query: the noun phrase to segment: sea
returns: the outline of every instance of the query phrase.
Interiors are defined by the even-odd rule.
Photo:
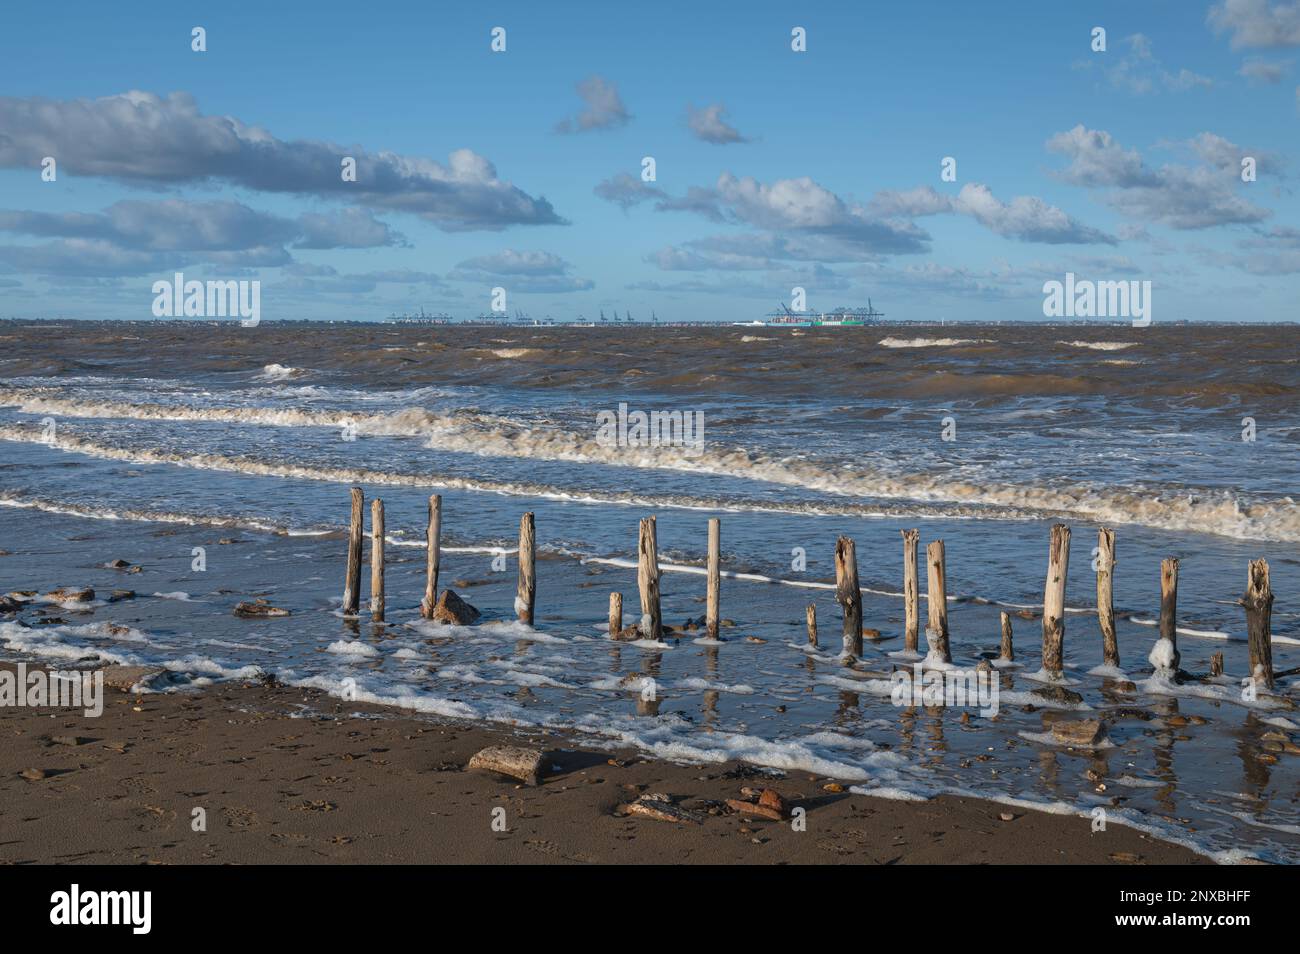
[[[899,324],[850,328],[425,326],[353,322],[122,321],[0,321],[0,592],[22,593],[22,611],[0,616],[0,651],[6,658],[88,666],[112,662],[162,665],[156,691],[198,691],[218,680],[276,679],[437,719],[491,722],[526,734],[564,730],[583,742],[683,762],[747,761],[759,772],[825,776],[871,797],[922,799],[948,792],[1063,813],[1102,839],[1109,825],[1132,825],[1224,860],[1300,861],[1300,678],[1283,674],[1272,692],[1250,685],[1242,597],[1250,559],[1268,559],[1273,591],[1273,664],[1279,673],[1300,666],[1300,325]],[[907,528],[944,543],[953,666],[965,671],[998,654],[1002,612],[1012,619],[1016,662],[996,665],[997,712],[897,698],[898,673],[922,661],[903,647],[903,529]],[[341,613],[351,486],[385,502],[388,618],[376,621]],[[610,593],[623,594],[626,624],[638,621],[637,533],[642,517],[656,517],[665,637],[618,642],[606,635]],[[1052,686],[1039,661],[1049,532],[1059,522],[1071,528],[1063,681]],[[435,625],[419,618],[429,495],[442,495],[442,582],[483,613],[472,626]],[[861,659],[842,659],[833,552],[840,535],[855,540],[867,638]],[[1114,529],[1119,668],[1102,666],[1094,563],[1099,527]],[[1179,559],[1177,643],[1184,677],[1159,670],[1148,658],[1158,637],[1161,559]],[[520,517],[534,513],[538,551],[535,624],[518,622],[514,607]],[[721,639],[703,633],[708,519],[721,519]],[[1101,718],[1107,738],[1086,749],[1058,743],[1053,722]],[[280,619],[240,619],[232,607],[259,597],[291,613]],[[43,596],[56,587],[94,587],[90,604]],[[807,605],[817,607],[818,646],[806,636]],[[1223,676],[1209,676],[1212,654],[1224,654]]]

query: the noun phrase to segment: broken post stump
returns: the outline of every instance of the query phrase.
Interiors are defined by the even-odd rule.
[[[530,511],[521,515],[519,539],[518,578],[515,609],[518,620],[532,627],[534,620],[536,583],[535,574],[535,534],[534,513]]]
[[[815,604],[811,603],[806,606],[806,618],[808,642],[815,649],[818,645],[817,620],[816,608]]]
[[[356,616],[359,612],[363,533],[363,512],[364,496],[361,487],[354,487],[350,489],[351,506],[345,584],[342,607],[342,614]]]
[[[1011,618],[1009,613],[1001,611],[1000,616],[1001,628],[1000,659],[1010,662],[1014,660],[1013,635]]]
[[[706,606],[706,624],[707,638],[718,639],[720,611],[720,518],[711,518],[708,523],[707,589]]]
[[[942,540],[934,540],[927,547],[927,610],[928,616],[926,634],[929,655],[937,658],[944,663],[951,663],[952,659],[950,650],[946,598],[945,544]]]
[[[1113,573],[1115,562],[1115,532],[1108,528],[1100,528],[1098,532],[1098,550],[1096,575],[1098,616],[1103,642],[1103,661],[1105,665],[1115,667],[1120,666],[1113,602]]]
[[[856,658],[861,656],[863,649],[862,607],[854,540],[846,536],[840,536],[837,541],[835,552],[835,562],[837,589],[836,597],[843,610],[843,654]]]
[[[385,611],[384,546],[385,527],[384,506],[382,499],[377,498],[372,501],[371,510],[371,560],[370,605],[371,619],[376,622],[384,622]]]
[[[432,619],[438,602],[438,584],[440,555],[441,496],[436,494],[429,497],[426,536],[427,551],[426,568],[426,583],[424,596],[421,603],[421,615],[427,619]]]
[[[660,599],[660,573],[657,556],[656,517],[650,516],[640,520],[638,551],[638,581],[641,610],[640,631],[645,638],[659,641],[662,637],[662,619]]]
[[[1070,531],[1065,524],[1056,524],[1050,529],[1049,560],[1044,595],[1042,629],[1042,668],[1049,676],[1059,677],[1063,671],[1064,607],[1066,581],[1068,570]]]
[[[905,618],[904,650],[917,653],[919,645],[919,599],[917,561],[919,531],[915,529],[902,530],[904,563],[903,582]]]
[[[611,592],[609,598],[608,625],[608,633],[611,638],[618,638],[623,629],[623,598],[621,592]]]
[[[1275,677],[1273,669],[1271,646],[1271,610],[1274,598],[1271,588],[1269,563],[1263,559],[1251,560],[1248,567],[1248,586],[1240,604],[1246,609],[1249,661],[1251,677],[1272,689]]]

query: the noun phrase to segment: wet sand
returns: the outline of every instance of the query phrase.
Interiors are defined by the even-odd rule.
[[[635,752],[585,750],[561,733],[522,735],[402,715],[299,688],[227,682],[203,690],[135,695],[106,687],[103,716],[85,719],[79,711],[0,708],[0,862],[81,864],[524,863],[1205,864],[1208,859],[1116,823],[1094,834],[1087,818],[1051,814],[947,795],[922,803],[827,791],[836,781],[797,771],[774,777],[736,763],[680,765],[650,760]],[[547,774],[536,788],[464,767],[475,752],[493,743],[541,747]],[[774,790],[806,811],[804,832],[787,821],[755,820],[724,807],[746,788]],[[620,807],[652,791],[704,816],[698,825],[623,816]],[[206,814],[206,831],[193,831],[196,807]]]

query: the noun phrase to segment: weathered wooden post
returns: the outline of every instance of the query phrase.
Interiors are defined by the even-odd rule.
[[[660,600],[660,575],[657,554],[656,517],[650,516],[640,520],[638,555],[638,582],[642,615],[640,625],[642,634],[646,639],[660,640],[662,636],[662,620]]]
[[[811,646],[815,648],[818,646],[817,619],[816,608],[815,604],[809,603],[806,608],[806,618],[808,641]]]
[[[856,658],[861,656],[863,651],[862,607],[854,540],[846,536],[840,536],[837,541],[835,552],[835,561],[837,588],[837,600],[843,609],[843,654]]]
[[[1212,654],[1211,658],[1210,675],[1214,677],[1222,676],[1223,672],[1224,659],[1224,655],[1222,651],[1217,651]]]
[[[361,487],[354,487],[350,489],[351,507],[346,572],[342,609],[344,615],[357,615],[359,611],[363,534],[363,515],[364,496]]]
[[[617,639],[623,630],[623,597],[621,592],[611,592],[609,600],[608,625],[610,638]]]
[[[526,512],[521,516],[519,536],[519,552],[517,593],[515,601],[515,610],[519,620],[529,626],[533,625],[534,617],[536,584],[535,575],[535,528],[533,512]]]
[[[708,522],[707,592],[706,607],[706,620],[707,638],[718,640],[720,608],[720,518],[711,518]]]
[[[385,522],[383,501],[377,498],[372,501],[371,512],[371,561],[370,606],[371,619],[375,622],[384,622],[385,612],[384,550],[385,542]]]
[[[1042,665],[1045,672],[1058,678],[1063,672],[1064,607],[1071,530],[1063,524],[1056,524],[1050,530],[1049,558],[1043,606],[1042,635]]]
[[[1011,619],[1010,614],[1004,611],[1000,613],[1001,632],[1000,653],[999,658],[1009,662],[1014,660],[1013,636]]]
[[[901,530],[903,541],[904,569],[903,575],[905,620],[904,649],[911,652],[917,652],[919,644],[919,601],[917,560],[919,533],[917,529]]]
[[[1161,564],[1161,599],[1159,621],[1160,641],[1168,640],[1171,650],[1168,668],[1177,672],[1182,657],[1177,648],[1177,614],[1176,610],[1179,562],[1178,558],[1165,558]]]
[[[1269,563],[1263,559],[1251,560],[1248,569],[1248,585],[1241,603],[1245,609],[1247,621],[1249,664],[1252,678],[1271,689],[1275,683],[1271,651],[1271,610],[1274,598],[1271,588]]]
[[[1103,660],[1105,665],[1115,667],[1120,665],[1113,601],[1113,572],[1115,564],[1115,532],[1108,528],[1100,528],[1098,532],[1097,581],[1097,600],[1098,618],[1103,640]]]
[[[943,540],[936,540],[927,545],[927,627],[926,635],[929,653],[938,656],[943,663],[952,662],[950,649],[946,599],[945,546]]]
[[[441,496],[436,494],[429,497],[426,536],[427,547],[426,580],[425,592],[421,605],[421,613],[424,618],[431,619],[436,606],[440,559]]]

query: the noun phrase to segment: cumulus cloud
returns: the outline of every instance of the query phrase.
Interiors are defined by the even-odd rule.
[[[735,128],[725,121],[726,107],[719,103],[706,106],[698,110],[693,106],[688,106],[688,125],[698,139],[715,144],[741,143],[750,141]]]
[[[95,99],[62,100],[0,97],[0,167],[38,168],[43,156],[56,156],[63,174],[100,176],[148,187],[220,182],[258,191],[322,196],[417,215],[444,230],[497,229],[519,224],[556,224],[564,222],[544,198],[535,198],[499,178],[492,162],[468,149],[454,150],[445,164],[426,158],[308,140],[280,140],[263,127],[251,126],[234,117],[202,114],[190,94],[173,93],[164,98],[148,92],[133,91]],[[356,160],[357,182],[343,182],[340,163],[348,155]]]
[[[493,254],[471,258],[459,263],[449,276],[452,280],[479,283],[500,283],[514,291],[541,293],[558,293],[588,290],[596,286],[591,280],[570,275],[573,266],[560,256],[544,251],[521,251],[506,249]]]
[[[1279,84],[1292,65],[1292,60],[1276,61],[1265,60],[1260,58],[1248,58],[1239,69],[1239,74],[1255,83],[1272,84]]]
[[[1113,60],[1087,62],[1104,62],[1106,77],[1113,86],[1126,89],[1137,94],[1149,94],[1162,90],[1177,92],[1213,85],[1211,79],[1185,68],[1172,71],[1168,69],[1155,57],[1150,39],[1141,33],[1128,36],[1122,40],[1128,50]]]
[[[0,210],[0,231],[59,240],[48,245],[0,248],[0,257],[26,270],[53,273],[109,275],[146,273],[158,267],[168,268],[198,262],[229,266],[266,267],[290,263],[291,257],[285,246],[317,249],[374,247],[401,244],[402,238],[364,209],[347,209],[340,212],[303,215],[296,220],[260,212],[234,201],[191,202],[179,199],[125,200],[96,213]]]
[[[1097,229],[1081,224],[1062,210],[1034,196],[1017,196],[1006,202],[999,200],[985,184],[967,183],[956,196],[947,196],[926,185],[907,191],[883,190],[872,197],[869,208],[880,216],[916,217],[949,213],[969,216],[994,233],[1018,241],[1052,244],[1115,244],[1115,238]]]
[[[662,190],[628,173],[620,173],[597,184],[593,190],[597,196],[620,206],[625,210],[646,201],[666,198],[667,194]]]
[[[575,117],[562,119],[555,127],[558,133],[571,133],[614,128],[627,124],[631,118],[615,86],[600,75],[592,75],[576,84],[576,89],[585,106]]]
[[[1300,0],[1284,0],[1278,3],[1271,3],[1266,0],[1222,0],[1210,8],[1207,19],[1216,32],[1230,34],[1232,49],[1255,48],[1276,48],[1300,46]]]
[[[1104,190],[1103,201],[1130,218],[1145,223],[1160,223],[1182,230],[1202,229],[1219,225],[1255,223],[1269,216],[1270,212],[1243,199],[1234,191],[1239,183],[1240,157],[1247,152],[1223,139],[1205,132],[1187,145],[1205,161],[1199,166],[1168,164],[1156,169],[1148,167],[1136,150],[1123,148],[1108,132],[1079,126],[1049,138],[1046,148],[1066,157],[1070,164],[1056,175],[1070,184]]]

